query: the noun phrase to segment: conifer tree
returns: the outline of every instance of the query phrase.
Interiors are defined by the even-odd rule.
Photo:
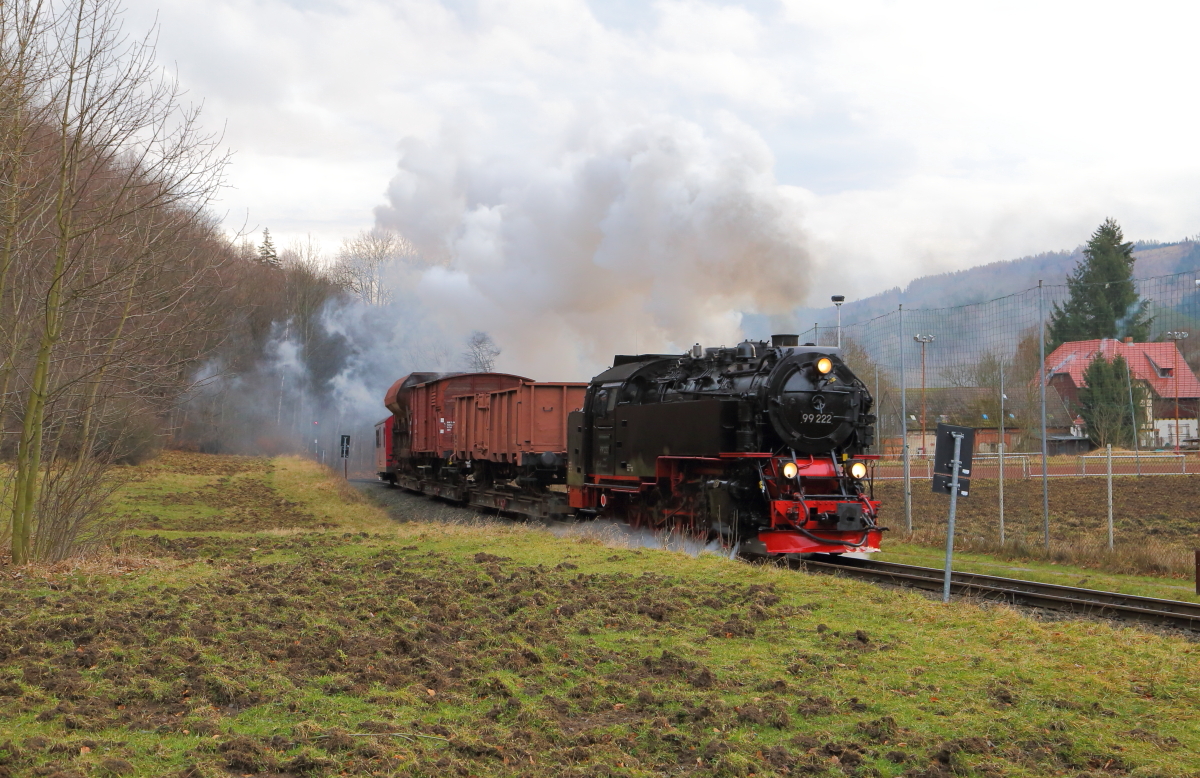
[[[1097,447],[1111,444],[1115,447],[1131,447],[1133,443],[1135,416],[1138,428],[1145,423],[1145,411],[1146,387],[1140,382],[1132,382],[1128,366],[1123,357],[1117,356],[1110,361],[1098,353],[1083,374],[1084,387],[1079,391],[1079,412],[1085,422],[1088,436]]]
[[[280,267],[280,262],[268,229],[264,227],[263,234],[263,240],[258,249],[258,258],[261,263],[275,267]]]
[[[1055,304],[1049,323],[1049,344],[1052,349],[1064,342],[1104,338],[1133,337],[1135,341],[1145,341],[1149,338],[1150,322],[1145,301],[1140,301],[1132,277],[1134,264],[1133,243],[1125,242],[1121,229],[1115,220],[1109,218],[1104,221],[1092,235],[1084,251],[1084,257],[1067,280],[1069,297],[1062,306]]]

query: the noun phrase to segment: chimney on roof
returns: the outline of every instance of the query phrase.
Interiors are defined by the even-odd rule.
[[[1128,344],[1133,343],[1134,340],[1133,337],[1125,337],[1122,342]]]

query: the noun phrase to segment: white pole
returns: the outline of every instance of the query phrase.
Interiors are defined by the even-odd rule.
[[[950,490],[950,504],[944,574],[943,602],[948,604],[950,597],[951,580],[957,498],[959,491],[959,478],[963,433],[953,432],[949,433],[954,437],[954,454],[951,464],[952,476]]]
[[[1106,444],[1107,502],[1107,519],[1108,541],[1108,550],[1113,552],[1114,542],[1113,519],[1113,493],[1112,470],[1112,448],[1111,444]]]

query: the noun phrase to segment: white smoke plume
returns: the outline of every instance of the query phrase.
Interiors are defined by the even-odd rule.
[[[488,331],[503,350],[497,368],[546,380],[582,380],[611,363],[612,354],[682,349],[697,341],[710,345],[736,343],[743,313],[779,313],[792,310],[805,296],[810,264],[795,191],[775,182],[772,153],[757,134],[730,118],[709,130],[671,115],[632,121],[607,120],[582,111],[532,140],[512,148],[484,134],[444,131],[430,142],[412,138],[403,142],[399,170],[388,189],[388,204],[377,209],[377,225],[402,233],[433,266],[422,273],[414,288],[423,308],[454,339],[474,330]]]

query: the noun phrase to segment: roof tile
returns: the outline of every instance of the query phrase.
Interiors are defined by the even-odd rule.
[[[1130,365],[1134,378],[1148,383],[1160,398],[1200,398],[1200,383],[1174,342],[1127,343],[1114,339],[1099,339],[1064,343],[1045,358],[1049,375],[1068,374],[1076,386],[1084,387],[1083,374],[1098,352],[1110,360],[1119,355]],[[1179,372],[1177,383],[1173,373],[1177,364]]]

